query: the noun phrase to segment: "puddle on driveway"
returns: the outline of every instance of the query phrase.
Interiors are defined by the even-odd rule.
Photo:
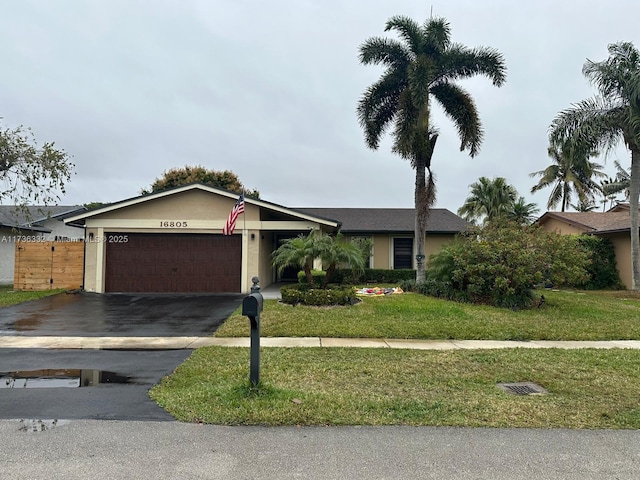
[[[114,372],[88,369],[44,369],[38,370],[3,372],[0,372],[0,388],[66,388],[89,387],[96,386],[100,384],[123,384],[134,383],[131,377]]]

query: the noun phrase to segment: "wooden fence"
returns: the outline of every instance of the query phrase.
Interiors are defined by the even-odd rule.
[[[81,288],[83,284],[84,242],[72,241],[48,241],[44,242],[17,242],[15,250],[14,290],[45,290],[62,288],[71,289]]]

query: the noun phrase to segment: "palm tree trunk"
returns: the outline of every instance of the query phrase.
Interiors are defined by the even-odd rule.
[[[640,238],[638,209],[640,192],[640,151],[632,150],[632,156],[630,182],[630,209],[631,237],[632,276],[632,290],[636,291],[640,291],[640,269],[639,250]]]
[[[425,249],[424,251],[426,232],[426,225],[428,216],[427,188],[425,175],[426,167],[423,162],[417,162],[415,166],[416,173],[415,186],[415,230],[414,235],[415,239],[416,265],[416,283],[420,284],[425,282]]]

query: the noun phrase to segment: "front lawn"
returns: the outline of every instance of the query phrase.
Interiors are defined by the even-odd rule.
[[[313,348],[266,348],[262,350],[261,386],[255,388],[249,387],[249,350],[245,348],[208,347],[199,349],[173,373],[150,391],[150,396],[179,420],[219,424],[286,425],[413,425],[495,427],[572,428],[640,428],[640,384],[638,380],[639,350],[550,350],[514,349],[483,351],[431,351],[371,349]],[[497,382],[535,382],[550,391],[545,395],[516,396],[497,388]]]
[[[0,288],[0,307],[3,307],[21,303],[32,300],[60,293],[64,291],[64,289],[57,289],[42,291],[14,291],[12,285],[2,285]]]
[[[591,340],[640,339],[640,295],[629,291],[583,292],[540,290],[536,296],[545,295],[545,303],[539,308],[515,311],[507,309],[458,303],[411,293],[370,298],[366,297],[358,305],[341,307],[315,307],[286,305],[274,300],[266,300],[261,318],[261,335],[269,337],[292,336],[371,338],[524,340]],[[220,337],[249,336],[249,319],[240,315],[239,308],[214,335]]]

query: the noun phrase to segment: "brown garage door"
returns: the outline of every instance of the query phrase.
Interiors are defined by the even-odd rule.
[[[105,292],[203,293],[241,292],[241,235],[159,234],[119,233],[108,233],[106,239],[106,261]]]

